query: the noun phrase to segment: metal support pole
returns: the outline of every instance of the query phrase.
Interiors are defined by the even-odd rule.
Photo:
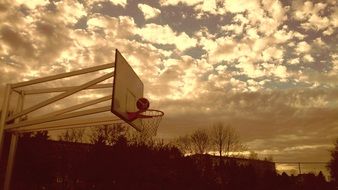
[[[9,103],[11,90],[11,85],[7,83],[5,91],[4,99],[2,107],[0,123],[0,161],[1,161],[3,150],[4,135],[4,131],[6,123],[7,116]]]
[[[11,140],[9,152],[7,164],[5,175],[4,186],[4,190],[10,190],[11,181],[13,170],[13,169],[15,158],[16,151],[18,139],[18,134],[14,133],[12,133],[11,136]]]
[[[23,98],[22,93],[24,92],[20,91],[22,92],[18,93],[18,99],[17,104],[15,110],[14,114],[15,113],[17,113],[23,110],[21,108],[23,103],[23,101],[22,103],[23,99],[22,96]]]
[[[13,89],[25,86],[46,82],[50,81],[74,76],[88,73],[106,69],[115,67],[114,66],[114,63],[108,63],[110,64],[101,65],[93,67],[75,71],[70,72],[66,73],[59,74],[52,76],[45,77],[32,80],[18,83],[13,84],[12,87]]]
[[[70,112],[93,105],[97,104],[101,102],[107,101],[112,99],[112,95],[109,95],[107,96],[93,100],[86,102],[73,106],[66,108],[53,112],[40,116],[39,118],[53,117],[59,115]]]
[[[35,89],[31,89],[23,90],[23,92],[27,95],[31,95],[47,93],[64,92],[75,88],[79,86],[70,86],[68,87],[59,87],[53,88]],[[114,83],[108,83],[104,84],[100,84],[94,85],[83,90],[95,89],[99,89],[112,88],[113,84]]]
[[[51,123],[45,123],[21,128],[11,129],[7,131],[12,132],[19,132],[17,133],[31,132],[45,130],[51,131],[52,130],[59,130],[75,128],[91,127],[93,126],[108,125],[118,123],[124,123],[120,118],[108,116],[104,116],[104,117],[95,118],[79,119],[74,120],[65,122],[61,121],[55,121]]]
[[[39,103],[31,107],[26,109],[19,113],[17,113],[9,117],[7,120],[10,121],[19,117],[23,115],[25,115],[40,108],[50,104],[64,98],[69,96],[73,94],[89,87],[95,84],[105,80],[113,76],[113,73],[109,73],[102,76],[91,81],[85,83],[73,89],[71,89],[63,93],[46,100]]]
[[[51,118],[44,118],[33,120],[24,121],[16,124],[8,125],[5,128],[6,130],[11,129],[13,129],[27,126],[32,125],[50,122],[59,120],[68,119],[88,115],[105,112],[112,110],[110,106],[103,106],[105,107],[101,107],[89,109],[81,111],[74,112],[67,114],[55,116]]]

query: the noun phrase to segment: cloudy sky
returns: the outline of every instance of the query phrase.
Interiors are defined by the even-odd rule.
[[[292,161],[326,161],[330,158],[328,151],[338,134],[338,58],[337,37],[338,15],[336,0],[319,1],[237,0],[162,0],[158,1],[118,0],[69,0],[65,1],[41,0],[1,0],[0,7],[0,90],[3,91],[5,83],[12,83],[113,62],[116,47],[122,53],[144,82],[146,96],[152,101],[152,107],[163,110],[166,114],[159,131],[159,137],[170,138],[189,133],[198,128],[209,128],[215,121],[231,125],[239,131],[242,141],[260,154],[272,155],[275,160]]]

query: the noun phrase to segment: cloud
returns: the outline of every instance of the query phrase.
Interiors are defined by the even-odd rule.
[[[285,14],[285,13],[287,9],[283,8],[282,3],[280,1],[276,0],[263,0],[262,3],[264,8],[272,17],[274,19],[278,21],[282,21],[282,20],[286,19]]]
[[[114,5],[119,6],[123,6],[121,7],[125,8],[127,4],[127,0],[85,0],[85,1],[88,6],[88,7],[92,7],[95,4],[99,4],[105,2],[109,2]]]
[[[231,38],[224,37],[226,38],[220,37],[222,38],[217,38],[216,40],[210,39],[205,38],[201,40],[204,49],[208,51],[210,53],[209,58],[209,59],[213,65],[222,61],[231,61],[239,57],[241,55],[238,55],[245,52],[246,46],[243,44],[237,44],[236,41]],[[241,48],[242,51],[237,51]]]
[[[333,9],[333,11],[331,15],[329,16],[330,24],[330,25],[327,30],[332,30],[333,28],[337,28],[338,26],[338,9]]]
[[[205,12],[216,13],[217,11],[216,0],[205,0],[201,6],[201,10]]]
[[[84,7],[83,4],[73,0],[68,0],[70,1],[64,1],[56,2],[55,4],[57,8],[57,11],[61,13],[60,15],[65,23],[66,24],[74,24],[82,17],[87,16],[87,12],[86,12]]]
[[[322,37],[319,37],[314,40],[314,44],[320,47],[327,47],[327,44],[324,42],[323,41],[321,38]]]
[[[252,79],[248,79],[250,80],[247,80],[247,83],[249,91],[254,92],[258,91],[258,90],[262,89],[265,82],[263,81],[258,82]]]
[[[259,38],[258,31],[254,28],[247,28],[246,33],[248,38],[253,39],[258,39]]]
[[[291,64],[299,64],[300,63],[299,58],[293,58],[295,59],[290,59],[288,62]]]
[[[294,33],[294,34],[296,38],[300,39],[298,40],[303,40],[305,37],[305,35],[301,33],[297,32]]]
[[[323,33],[324,35],[329,36],[333,34],[334,33],[334,29],[331,27],[327,28]]]
[[[259,9],[259,2],[254,0],[255,1],[249,1],[249,2],[244,0],[236,1],[234,1],[228,0],[224,2],[224,7],[226,7],[226,10],[232,13],[238,13],[243,12],[247,10],[255,10]]]
[[[4,53],[8,55],[12,53],[16,52],[16,55],[19,56],[21,55],[25,57],[34,57],[34,48],[31,41],[28,39],[23,37],[15,28],[8,25],[3,25],[0,29],[0,34],[3,44],[6,47],[3,49],[8,49],[3,52]]]
[[[221,29],[225,31],[226,32],[232,32],[236,35],[240,35],[243,31],[243,25],[233,24],[229,24],[231,25],[226,25],[221,27]]]
[[[179,4],[180,3],[184,4],[188,6],[193,6],[202,2],[204,1],[200,0],[160,0],[160,4],[163,6],[170,6],[168,5],[174,6]]]
[[[101,31],[106,35],[110,35],[110,37],[123,38],[127,38],[135,34],[136,32],[136,25],[133,18],[128,16],[124,16],[114,17],[104,16],[100,14],[92,14],[87,21],[88,29],[94,32],[94,34],[96,30]]]
[[[183,32],[179,34],[175,32],[167,25],[161,26],[163,25],[151,24],[147,24],[142,28],[138,29],[137,34],[143,39],[149,42],[156,44],[164,44],[162,45],[170,44],[174,45],[181,51],[183,51],[189,48],[194,47],[196,46],[197,42],[197,40],[189,37],[185,32]]]
[[[336,53],[337,54],[333,54],[331,55],[332,63],[332,69],[329,74],[329,75],[333,75],[333,76],[337,74],[338,74],[338,54]]]
[[[305,56],[304,54],[304,58],[303,56],[304,61],[309,62],[313,62],[314,60],[314,59],[310,54],[306,54]]]
[[[275,39],[275,43],[279,44],[284,43],[285,43],[293,38],[294,34],[293,31],[288,31],[285,29],[280,30],[276,31],[273,35]]]
[[[311,50],[311,46],[306,42],[304,41],[302,41],[298,43],[296,48],[296,52],[299,53],[306,53],[310,51]]]
[[[175,107],[183,108],[175,111],[177,115],[184,114],[191,114],[190,120],[200,121],[202,114],[209,122],[217,118],[233,125],[241,129],[249,130],[244,133],[250,134],[250,131],[262,128],[268,131],[260,134],[263,139],[263,135],[273,135],[274,130],[283,131],[287,134],[288,127],[293,127],[296,131],[301,129],[315,127],[315,123],[309,121],[315,121],[319,122],[319,118],[327,118],[325,129],[329,129],[331,125],[334,125],[337,108],[331,109],[327,102],[331,102],[337,92],[336,90],[295,90],[260,91],[254,92],[245,92],[227,91],[216,93],[213,91],[208,91],[198,98],[199,101],[192,101],[185,102],[179,101],[175,102],[171,101],[162,101],[162,109],[169,115],[173,112]],[[213,105],[208,112],[201,111],[209,105]],[[236,79],[231,79],[232,83],[236,84]],[[320,114],[313,118],[312,117],[321,112],[326,114]],[[255,82],[251,81],[249,85],[255,84]],[[267,123],[260,127],[263,121]],[[190,103],[194,104],[194,107],[191,107]],[[238,120],[245,119],[242,121]]]
[[[161,12],[160,10],[152,7],[146,4],[138,4],[138,7],[142,12],[146,20],[150,19],[151,18],[157,17]]]
[[[324,3],[317,3],[315,4],[310,1],[307,1],[303,3],[305,4],[298,3],[294,3],[293,7],[294,11],[294,18],[302,22],[301,26],[305,29],[307,30],[311,29],[316,30],[322,30],[330,26],[330,20],[327,16],[322,16],[324,13],[325,9],[328,5]]]
[[[226,10],[224,6],[222,1],[214,0],[204,0],[203,3],[199,3],[194,6],[194,9],[197,13],[196,19],[208,18],[211,15],[224,15],[226,12]]]
[[[238,15],[240,13],[245,13],[246,20],[248,20],[253,29],[256,26],[258,31],[266,35],[271,35],[283,22],[287,18],[285,15],[286,10],[279,1],[263,1],[262,7],[260,1],[229,1],[224,1],[224,8],[227,12]],[[269,14],[265,14],[266,11]]]
[[[29,11],[24,18],[21,12],[13,11],[17,8],[14,6],[8,8],[4,18],[12,18],[7,20],[7,24],[5,24],[0,27],[2,32],[2,43],[6,45],[6,49],[1,56],[9,62],[14,63],[19,66],[29,70],[37,70],[41,69],[40,64],[45,63],[52,63],[59,56],[61,52],[71,44],[70,40],[68,36],[70,30],[67,27],[69,22],[63,18],[67,13],[65,6],[60,3],[55,10],[55,13],[51,14],[51,12],[47,11],[47,7],[40,6],[37,9]],[[70,19],[79,18],[73,15],[68,15]],[[20,77],[14,77],[13,81],[23,79]],[[73,7],[73,2],[69,2],[68,6]],[[23,71],[21,74],[25,76]],[[33,74],[37,72],[29,72]],[[52,71],[50,68],[48,71]],[[42,72],[40,71],[36,73]]]
[[[45,6],[49,4],[49,1],[45,0],[33,0],[28,2],[24,0],[16,0],[16,3],[19,5],[23,5],[28,8],[30,9],[34,9],[38,7],[39,6]]]
[[[203,86],[206,81],[202,80],[203,76],[214,69],[204,60],[195,60],[189,56],[183,56],[179,59],[168,59],[163,61],[164,68],[161,70],[156,82],[155,83],[155,87],[152,83],[149,88],[154,89],[152,93],[151,91],[152,96],[155,96],[171,100],[196,99],[204,90]]]
[[[112,4],[117,5],[122,5],[120,6],[125,7],[127,4],[127,0],[109,0]]]
[[[234,14],[231,23],[221,26],[222,31],[226,32],[227,36],[218,35],[218,38],[202,35],[199,36],[199,43],[206,52],[207,50],[209,61],[213,64],[219,63],[223,61],[232,62],[241,59],[254,59],[258,62],[263,61],[267,62],[273,59],[282,61],[285,51],[282,46],[278,46],[278,44],[283,44],[289,41],[291,41],[294,36],[294,32],[289,29],[287,25],[282,25],[287,18],[286,14],[287,8],[283,7],[279,1],[265,1],[261,4],[257,1],[244,2],[232,1],[225,1],[224,4],[226,11]],[[279,30],[277,28],[281,26],[284,26]]]
[[[227,67],[226,65],[218,65],[215,69],[218,73],[219,74],[225,74]]]
[[[307,23],[302,23],[301,25],[303,28],[308,30],[311,29],[319,30],[327,28],[329,25],[329,19],[326,17],[322,17],[324,18],[317,16],[311,16],[308,21]]]
[[[235,66],[240,69],[241,69],[242,73],[240,74],[243,74],[251,78],[257,78],[261,77],[265,75],[265,72],[257,66],[256,66],[252,63],[248,62],[248,60],[244,60],[237,65]]]
[[[326,148],[328,149],[332,147],[332,145],[326,144],[324,145],[305,145],[290,147],[284,149],[284,151],[296,151],[310,149]]]
[[[281,49],[273,46],[271,47],[270,47],[266,49],[262,52],[262,59],[265,61],[270,61],[271,59],[275,59],[279,60],[283,58],[283,49]]]
[[[288,76],[287,73],[287,68],[285,66],[279,65],[275,67],[273,71],[273,74],[278,77],[281,78],[286,78]]]

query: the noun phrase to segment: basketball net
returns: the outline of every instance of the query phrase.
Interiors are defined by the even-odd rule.
[[[142,129],[141,133],[146,136],[151,137],[156,136],[157,132],[157,130],[161,121],[162,117],[164,114],[163,112],[159,110],[149,109],[139,114],[138,119],[139,119],[141,123]]]

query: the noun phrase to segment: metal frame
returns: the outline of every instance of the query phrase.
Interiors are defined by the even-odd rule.
[[[113,77],[114,72],[112,71],[99,77],[84,83],[78,86],[52,88],[32,89],[25,89],[29,86],[47,82],[104,70],[114,68],[114,63],[111,63],[102,65],[71,72],[41,78],[14,84],[7,84],[2,108],[0,124],[0,158],[2,158],[4,135],[5,131],[11,133],[11,141],[9,149],[9,153],[7,163],[3,160],[6,170],[3,188],[5,190],[9,190],[14,162],[15,155],[18,138],[19,133],[43,130],[55,130],[99,125],[106,124],[120,123],[122,120],[115,116],[96,117],[84,119],[78,117],[92,115],[104,112],[110,112],[111,108],[110,104],[107,106],[96,108],[87,108],[91,106],[107,101],[111,100],[112,96],[110,95],[99,98],[52,112],[36,117],[26,117],[30,113],[37,110],[52,104],[57,101],[58,101],[84,90],[93,89],[113,88],[113,83],[97,84],[99,83]],[[54,93],[59,92],[60,94],[54,96],[37,104],[24,109],[24,100],[26,95],[34,95],[48,93]],[[10,115],[9,106],[11,99],[15,92],[19,97],[14,114]],[[21,119],[25,117],[26,120]]]

